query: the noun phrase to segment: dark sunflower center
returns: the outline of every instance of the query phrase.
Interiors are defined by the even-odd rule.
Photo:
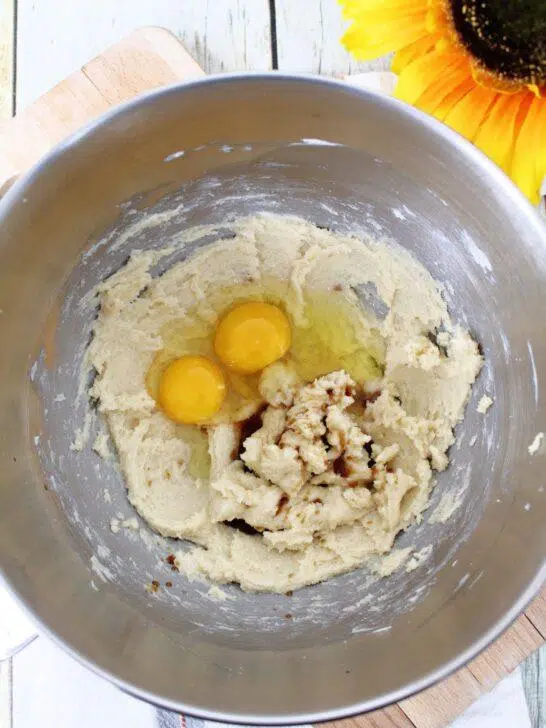
[[[456,30],[465,46],[481,63],[487,69],[507,79],[520,82],[540,85],[546,82],[546,0],[450,0]]]

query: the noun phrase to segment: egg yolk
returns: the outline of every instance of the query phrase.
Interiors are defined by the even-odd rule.
[[[284,355],[291,344],[291,331],[289,321],[281,309],[276,306],[261,302],[248,302],[235,308],[225,315],[219,324],[216,331],[214,345],[217,356],[229,368],[237,372],[248,374],[258,372]]]
[[[171,362],[162,373],[159,383],[158,400],[160,406],[166,415],[175,422],[189,424],[195,424],[206,420],[213,416],[221,407],[226,395],[226,385],[222,371],[215,363],[203,356],[184,356]]]

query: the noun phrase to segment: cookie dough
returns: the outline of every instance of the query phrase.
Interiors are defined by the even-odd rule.
[[[150,526],[162,535],[187,540],[193,545],[177,554],[178,567],[190,576],[206,576],[218,583],[237,582],[245,590],[286,592],[365,565],[368,559],[390,554],[397,534],[420,519],[434,483],[434,472],[448,467],[448,451],[482,362],[476,343],[466,331],[452,323],[438,285],[412,256],[392,242],[356,238],[321,229],[301,219],[264,214],[237,220],[228,226],[235,236],[200,248],[156,278],[149,272],[162,253],[140,252],[99,288],[100,308],[88,354],[96,376],[90,393],[108,424],[127,487],[129,500]],[[224,417],[204,428],[174,424],[159,410],[146,382],[151,365],[164,348],[171,322],[184,320],[184,325],[213,328],[221,309],[231,302],[222,296],[236,285],[251,297],[275,295],[298,328],[318,326],[309,303],[315,296],[342,303],[350,313],[345,340],[353,342],[341,358],[330,353],[326,334],[312,345],[306,361],[315,353],[324,370],[298,367],[288,357],[264,370],[257,380],[255,395],[236,416]],[[317,331],[326,332],[330,324],[326,314]],[[192,237],[214,232],[203,229]]]

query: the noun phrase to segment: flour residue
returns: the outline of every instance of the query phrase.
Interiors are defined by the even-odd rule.
[[[528,448],[529,455],[534,455],[539,452],[541,446],[544,439],[544,432],[538,432],[531,443]]]

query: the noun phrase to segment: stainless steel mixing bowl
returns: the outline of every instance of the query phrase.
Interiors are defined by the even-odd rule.
[[[48,632],[77,658],[128,691],[161,705],[207,718],[271,724],[317,721],[369,710],[401,698],[440,679],[480,651],[512,621],[544,581],[546,552],[544,454],[527,452],[536,433],[546,429],[544,305],[546,286],[546,234],[534,212],[504,175],[469,144],[437,122],[400,103],[331,81],[278,75],[221,77],[161,90],[113,111],[60,146],[9,192],[0,205],[0,413],[0,548],[2,568],[11,586]],[[260,210],[294,213],[336,230],[384,234],[408,248],[443,285],[454,318],[470,328],[482,346],[487,362],[476,386],[447,471],[440,476],[424,521],[399,537],[399,545],[433,546],[432,554],[420,568],[375,581],[363,569],[287,596],[245,594],[229,585],[227,602],[212,600],[208,586],[173,573],[164,558],[172,546],[146,530],[111,533],[110,517],[132,515],[118,470],[87,447],[80,453],[70,447],[90,408],[84,396],[78,396],[80,364],[96,310],[88,291],[123,264],[132,250],[175,244],[172,260],[188,253],[175,247],[179,231],[199,223],[215,223],[219,232],[195,243],[201,245],[219,236],[230,237],[230,218]],[[445,525],[430,518],[443,496],[459,506]],[[495,400],[487,416],[476,413],[476,403],[485,392]],[[152,578],[162,585],[154,595],[144,589]]]

